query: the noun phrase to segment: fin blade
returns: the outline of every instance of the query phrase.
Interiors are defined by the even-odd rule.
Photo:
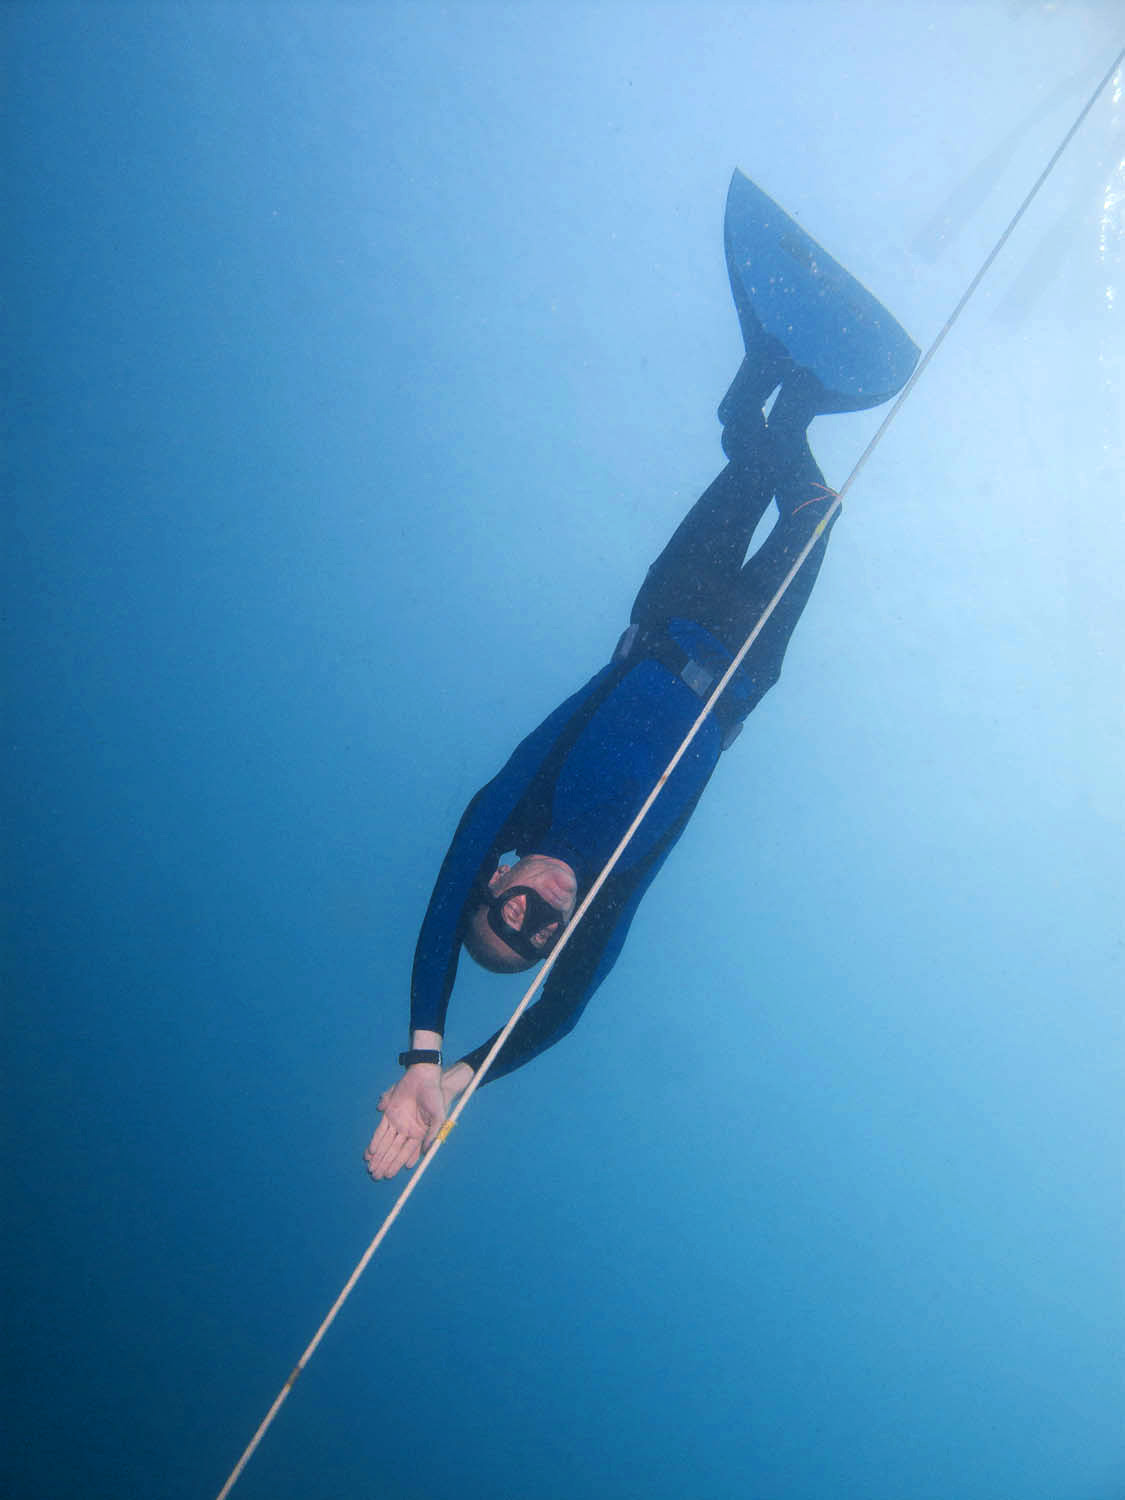
[[[902,389],[918,361],[920,351],[891,313],[783,210],[740,171],[735,170],[728,192],[724,231],[728,273],[748,355],[761,329],[781,342],[795,362],[812,371],[831,395],[834,410],[857,410],[881,404]]]

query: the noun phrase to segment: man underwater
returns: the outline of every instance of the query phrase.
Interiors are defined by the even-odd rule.
[[[823,519],[834,497],[809,450],[807,429],[815,416],[876,406],[902,389],[919,352],[892,317],[761,191],[736,171],[728,197],[725,228],[728,267],[746,355],[719,409],[726,465],[691,510],[647,573],[612,661],[545,720],[469,803],[442,864],[420,932],[412,974],[409,1050],[399,1055],[404,1074],[378,1101],[382,1118],[365,1153],[369,1174],[378,1181],[415,1165],[490,1049],[492,1038],[443,1070],[442,1036],[461,946],[484,968],[497,972],[524,971],[546,957],[688,732],[705,701]],[[536,1001],[524,1012],[487,1075],[489,1081],[519,1067],[566,1035],[616,961],[639,903],[688,821],[724,749],[780,674],[785,651],[823,562],[834,514],[557,961]],[[779,515],[764,543],[747,561],[750,540],[772,500]]]

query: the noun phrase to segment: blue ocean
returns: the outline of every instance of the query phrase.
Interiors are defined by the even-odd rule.
[[[362,1160],[408,1035],[411,959],[437,871],[464,806],[522,738],[609,659],[647,566],[724,462],[715,411],[743,356],[722,247],[726,184],[740,167],[929,347],[1123,44],[1121,13],[1110,2],[371,0],[367,3],[11,0],[0,15],[5,70],[4,875],[6,1433],[0,1491],[9,1500],[213,1500],[408,1177],[372,1183]],[[1125,1498],[1125,911],[1125,102],[1116,72],[851,487],[782,675],[728,753],[638,914],[621,958],[570,1037],[474,1096],[236,1484],[237,1500],[1115,1500]],[[463,961],[448,1017],[448,1057],[475,1048],[517,1005],[529,976],[493,976]],[[809,436],[830,485],[844,483],[887,407],[817,418]]]

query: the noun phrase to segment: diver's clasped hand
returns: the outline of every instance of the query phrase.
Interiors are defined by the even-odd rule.
[[[472,1071],[465,1063],[457,1063],[443,1073],[438,1064],[420,1063],[409,1067],[400,1079],[379,1098],[378,1107],[383,1116],[364,1154],[369,1174],[374,1180],[390,1179],[403,1167],[412,1168],[435,1139],[453,1103],[472,1077]]]
[[[378,1107],[383,1116],[365,1153],[368,1172],[375,1181],[392,1177],[402,1168],[415,1166],[424,1147],[430,1144],[445,1118],[445,1106],[441,1084],[441,1069],[438,1063],[419,1063],[407,1069],[402,1078],[380,1096]]]

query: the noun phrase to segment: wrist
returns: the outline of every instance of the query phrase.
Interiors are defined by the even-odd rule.
[[[462,1092],[471,1081],[474,1075],[474,1071],[467,1062],[462,1060],[455,1063],[448,1068],[443,1075],[443,1083],[458,1093]]]
[[[420,1029],[411,1030],[409,1048],[397,1056],[401,1066],[408,1068],[420,1066],[442,1068],[442,1034],[435,1031]]]

